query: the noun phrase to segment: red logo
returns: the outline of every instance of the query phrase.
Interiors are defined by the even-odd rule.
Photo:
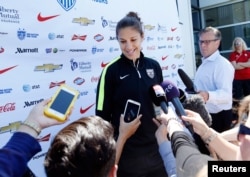
[[[3,53],[4,52],[4,48],[2,46],[0,49],[0,53]]]
[[[43,22],[49,20],[58,16],[60,15],[46,16],[41,16],[41,13],[39,13],[37,17],[37,20],[41,22]]]
[[[80,113],[83,114],[87,112],[95,103],[91,105],[83,109],[84,108],[80,108]]]
[[[0,74],[3,74],[4,72],[8,72],[7,71],[12,69],[18,65],[14,66],[0,70]]]
[[[101,65],[102,68],[104,68],[109,62],[106,63],[102,62]]]
[[[3,106],[0,106],[0,113],[5,112],[7,112],[14,111],[16,107],[15,108],[15,103],[8,103]]]
[[[81,35],[83,36],[77,35],[74,34],[72,38],[72,40],[77,40],[77,39],[85,41],[84,40],[86,39],[87,35]]]
[[[176,26],[175,28],[171,28],[171,31],[174,32],[177,28]]]
[[[49,141],[51,134],[47,134],[47,135],[38,139],[36,139],[40,142]]]
[[[49,88],[51,88],[62,85],[63,83],[64,85],[66,81],[63,81],[59,82],[51,82]]]
[[[162,56],[162,61],[163,61],[169,56]]]

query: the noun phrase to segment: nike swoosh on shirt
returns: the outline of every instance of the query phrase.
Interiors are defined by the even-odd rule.
[[[81,106],[80,110],[80,113],[83,114],[87,112],[95,103],[93,103],[93,104],[83,109]]]
[[[14,66],[0,70],[0,74],[4,74],[3,73],[8,71],[12,69],[17,66],[18,65]]]
[[[60,15],[46,16],[41,16],[41,13],[39,13],[37,17],[38,21],[43,22],[49,20],[58,16]]]
[[[127,77],[128,76],[130,75],[128,73],[127,75],[121,76],[120,77],[121,80]]]

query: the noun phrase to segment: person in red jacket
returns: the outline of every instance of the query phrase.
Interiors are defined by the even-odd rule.
[[[242,38],[238,37],[236,37],[233,41],[232,47],[233,51],[230,55],[229,58],[229,59],[231,63],[235,69],[235,72],[233,84],[233,98],[237,100],[241,100],[244,96],[246,96],[250,94],[250,52],[248,51],[247,50],[247,46],[245,42]]]

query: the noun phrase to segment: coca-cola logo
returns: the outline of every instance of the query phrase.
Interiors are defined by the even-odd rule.
[[[91,82],[98,82],[100,78],[101,77],[93,77],[95,76],[91,77]]]
[[[4,112],[8,112],[16,110],[15,109],[15,103],[7,103],[6,105],[2,106],[0,106],[0,113]]]

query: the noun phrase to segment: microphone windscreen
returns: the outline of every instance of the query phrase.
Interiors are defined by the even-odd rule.
[[[195,92],[194,87],[194,86],[193,82],[190,78],[183,70],[179,68],[178,71],[178,73],[181,79],[186,87],[186,88],[188,91],[192,91]]]
[[[175,85],[175,84],[170,81],[166,80],[162,82],[161,85],[166,95],[167,99],[167,100],[171,101],[172,99],[180,96],[179,90],[178,89]]]
[[[193,111],[199,113],[201,117],[208,126],[211,126],[212,124],[212,119],[210,114],[207,110],[205,106],[205,103],[202,97],[198,94],[191,94],[182,104],[185,109],[188,109]]]

